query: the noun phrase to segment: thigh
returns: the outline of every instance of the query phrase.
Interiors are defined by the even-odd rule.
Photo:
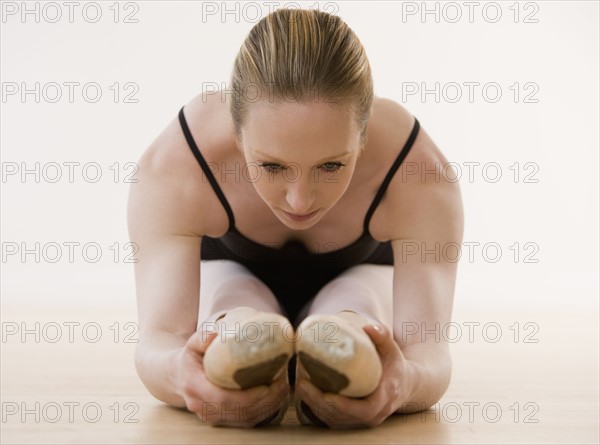
[[[239,307],[250,307],[260,311],[282,313],[282,308],[272,292],[266,285],[243,265],[232,260],[207,260],[200,263],[200,290],[199,303],[198,326],[204,322],[212,322],[230,310]]]
[[[380,322],[392,329],[393,325],[393,265],[360,264],[352,267],[343,272],[323,287],[312,300],[308,302],[301,312],[298,318],[298,323],[307,316],[313,314],[333,314],[345,310],[352,310],[364,316]]]

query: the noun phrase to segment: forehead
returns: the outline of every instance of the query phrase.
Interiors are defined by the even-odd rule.
[[[315,102],[278,102],[260,101],[248,107],[248,113],[241,129],[244,148],[269,153],[275,156],[316,150],[325,155],[330,152],[334,154],[346,150],[352,150],[358,147],[359,130],[348,106],[342,107],[321,101]]]

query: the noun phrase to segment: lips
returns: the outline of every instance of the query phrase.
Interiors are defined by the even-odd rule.
[[[287,217],[293,221],[305,221],[310,219],[315,216],[318,212],[318,209],[308,214],[300,215],[294,214],[284,211]]]
[[[298,214],[294,214],[287,212],[292,216],[302,218],[302,217],[306,217],[310,216],[316,212],[316,209],[315,211],[305,214],[302,215]]]

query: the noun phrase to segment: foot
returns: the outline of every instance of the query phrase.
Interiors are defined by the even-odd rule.
[[[290,329],[291,324],[284,316],[274,313],[263,312],[250,308],[242,307],[230,311],[216,322],[218,334],[208,347],[203,360],[206,376],[213,384],[230,389],[244,389],[256,386],[267,385],[279,377],[285,372],[287,377],[287,365],[294,352],[293,333]]]
[[[370,338],[362,328],[370,322],[364,317],[352,311],[343,311],[334,315],[318,314],[309,316],[297,327],[295,348],[297,356],[296,376],[304,375],[317,387],[323,391],[358,398],[368,396],[376,389],[381,379],[382,367],[378,353]],[[304,424],[323,424],[307,405],[296,398],[295,404],[299,421]]]

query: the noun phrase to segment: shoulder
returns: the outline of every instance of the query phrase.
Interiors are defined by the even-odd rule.
[[[419,119],[420,127],[411,149],[399,168],[395,173],[377,210],[379,215],[374,222],[372,232],[377,232],[381,238],[390,240],[425,236],[422,232],[426,230],[439,232],[445,230],[454,232],[438,236],[455,238],[462,233],[463,218],[461,193],[453,168],[442,151],[427,132],[424,123]],[[379,101],[379,107],[387,114],[383,122],[394,129],[390,140],[394,140],[395,156],[399,155],[399,150],[404,146],[416,122],[416,117],[402,106],[393,100],[386,99]]]
[[[189,129],[192,138],[200,150],[204,158],[209,159],[218,155],[219,149],[223,144],[224,138],[231,139],[227,134],[229,129],[229,115],[226,111],[226,106],[221,101],[219,96],[209,96],[204,93],[198,95],[180,108],[175,111],[173,118],[166,127],[150,145],[142,157],[152,162],[153,167],[162,169],[164,174],[170,171],[191,174],[191,179],[198,179],[201,175],[201,170],[184,135],[180,116],[182,112],[183,118]]]
[[[227,224],[226,214],[217,210],[220,204],[200,166],[189,146],[183,132],[179,116],[181,107],[176,110],[172,119],[140,156],[138,163],[137,182],[130,187],[129,210],[130,218],[146,224],[152,223],[159,230],[197,235],[210,235]],[[183,106],[185,119],[194,140],[207,160],[215,158],[215,149],[219,137],[215,100],[207,100],[205,96],[199,95]]]
[[[412,129],[414,119],[410,112],[394,100],[376,96],[373,102],[373,112],[368,124],[367,135],[367,145],[375,148],[379,155],[394,156],[394,151],[397,151],[397,147],[403,138],[405,139]]]

